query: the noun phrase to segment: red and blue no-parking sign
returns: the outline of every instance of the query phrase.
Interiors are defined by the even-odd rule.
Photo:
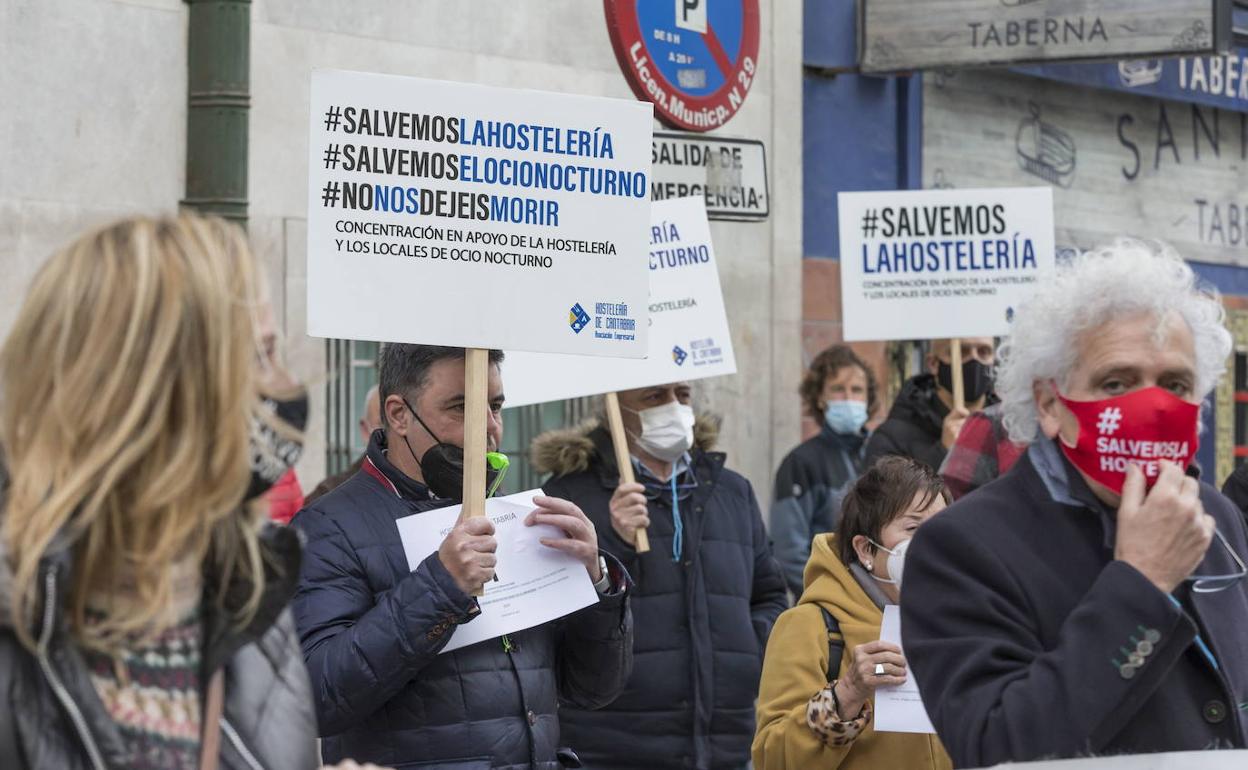
[[[656,117],[669,126],[694,131],[708,131],[724,125],[742,106],[757,72],[759,41],[759,0],[603,0],[609,32],[617,59],[636,97],[655,103]]]

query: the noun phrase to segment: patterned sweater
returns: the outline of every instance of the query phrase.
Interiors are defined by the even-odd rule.
[[[115,657],[105,652],[84,649],[84,655],[95,689],[117,726],[131,754],[128,767],[138,770],[197,770],[199,758],[201,716],[200,701],[202,622],[199,584],[193,580],[180,580],[175,605],[171,610],[178,620],[147,639],[138,640]],[[89,617],[102,618],[94,601]]]

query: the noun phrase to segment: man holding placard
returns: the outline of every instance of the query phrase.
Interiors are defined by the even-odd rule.
[[[390,765],[441,760],[446,767],[558,767],[558,700],[586,708],[600,707],[618,695],[631,668],[632,632],[626,597],[628,577],[616,561],[600,557],[594,525],[574,504],[540,496],[525,525],[553,524],[565,537],[542,542],[581,561],[600,595],[598,603],[561,620],[440,654],[458,626],[481,612],[472,592],[494,578],[495,552],[494,524],[486,517],[461,518],[438,548],[411,570],[394,520],[453,504],[460,496],[464,474],[465,362],[464,349],[394,343],[383,347],[380,364],[380,391],[384,429],[374,433],[360,473],[301,512],[293,522],[307,538],[305,562],[293,607],[313,684],[326,762],[348,757]],[[495,449],[501,439],[502,354],[491,350],[488,383],[487,448]]]
[[[938,469],[967,415],[988,404],[995,354],[992,337],[1007,333],[1015,308],[1052,274],[1055,261],[1052,191],[1047,187],[838,193],[838,208],[844,341],[933,339],[924,373],[906,383],[885,423],[876,430],[866,448],[866,466],[885,454],[904,455]]]
[[[687,381],[622,391],[618,395],[635,483],[621,483],[611,436],[605,426],[547,434],[535,441],[534,460],[539,469],[556,475],[544,487],[546,493],[576,502],[594,523],[602,550],[619,555],[638,584],[631,591],[637,630],[634,672],[620,698],[599,712],[568,706],[559,712],[566,738],[590,767],[741,768],[748,762],[762,656],[772,624],[787,604],[783,578],[772,554],[755,495],[748,481],[724,467],[725,455],[710,451],[718,428],[711,419],[695,419]],[[648,529],[650,552],[639,555],[634,540],[639,529]]]
[[[957,408],[954,397],[954,379],[950,340],[934,340],[924,362],[928,371],[907,381],[894,403],[885,422],[873,433],[866,446],[865,466],[869,468],[880,456],[899,455],[918,460],[935,469],[940,467],[946,454],[956,439],[968,415],[983,408],[991,400],[992,367],[995,362],[995,349],[992,337],[969,337],[961,340],[962,360],[961,369],[965,403],[964,408]]]

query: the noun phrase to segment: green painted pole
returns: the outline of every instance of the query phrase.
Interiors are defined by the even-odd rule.
[[[186,191],[182,206],[204,213],[219,215],[246,227],[248,203],[248,137],[250,97],[250,22],[251,0],[185,0],[189,7],[188,40],[188,102],[186,164]]]

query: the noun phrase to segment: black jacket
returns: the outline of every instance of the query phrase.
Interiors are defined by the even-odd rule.
[[[1173,593],[1181,609],[1134,568],[1114,558],[1114,514],[1103,507],[1051,440],[1041,440],[1002,478],[965,497],[920,527],[907,554],[901,605],[904,648],[931,718],[956,767],[976,767],[1046,758],[1248,747],[1248,580],[1219,593],[1192,593],[1188,582]],[[1241,555],[1248,553],[1248,537],[1241,514],[1211,486],[1201,484],[1202,503],[1232,547]],[[1216,539],[1195,574],[1227,574],[1236,571],[1230,556]],[[1196,641],[1198,632],[1218,663],[1215,669]]]
[[[1234,503],[1244,514],[1248,523],[1248,463],[1237,466],[1222,485],[1222,493]]]
[[[935,375],[923,374],[912,378],[906,382],[890,410],[888,417],[873,433],[867,443],[863,467],[868,469],[880,457],[888,455],[901,455],[915,459],[935,469],[939,468],[947,451],[942,442],[943,422],[949,410],[938,397]]]
[[[514,646],[508,652],[499,638],[439,654],[457,624],[468,622],[477,614],[476,601],[462,592],[434,552],[411,570],[394,520],[447,505],[451,501],[431,499],[427,488],[407,478],[385,458],[384,431],[374,433],[362,471],[300,512],[291,523],[308,537],[304,568],[293,606],[312,685],[326,762],[349,758],[387,766],[471,770],[490,768],[556,768],[559,733],[557,705],[560,700],[590,709],[609,703],[620,692],[631,668],[632,631],[625,593],[608,596],[572,616],[511,635]]]
[[[777,471],[773,504],[771,509],[770,532],[776,555],[783,571],[787,586],[794,597],[800,597],[804,589],[803,573],[810,555],[812,539],[817,535],[835,530],[839,520],[842,500],[850,485],[856,480],[862,469],[865,435],[847,435],[835,433],[824,424],[820,433],[799,445],[786,456]]]
[[[299,571],[299,542],[295,532],[275,526],[266,529],[261,542],[270,570],[259,611],[247,629],[231,629],[227,619],[205,604],[204,679],[224,665],[225,699],[221,727],[220,767],[232,770],[311,770],[320,766],[317,756],[315,724],[307,675],[301,660],[293,622],[286,608]],[[72,577],[70,552],[67,547],[49,555],[41,568],[41,605],[47,609],[33,622],[38,639],[47,641],[35,655],[17,642],[7,601],[12,589],[8,561],[0,550],[0,765],[7,770],[33,770],[37,768],[119,770],[133,764],[118,730],[95,691],[81,653],[70,634],[63,605]],[[229,597],[243,597],[246,591],[229,593]],[[233,611],[237,603],[227,602],[227,612]]]
[[[620,539],[610,524],[609,501],[620,480],[608,432],[599,429],[550,433],[535,442],[535,464],[540,470],[559,474],[544,485],[546,493],[575,501],[594,522],[603,550],[619,555],[636,581],[631,602],[637,627],[634,672],[619,700],[596,712],[570,707],[560,711],[566,739],[590,768],[739,768],[748,763],[762,657],[772,624],[787,604],[782,577],[771,553],[758,505],[748,481],[724,467],[725,455],[696,449],[690,454],[697,487],[679,504],[684,530],[683,561],[673,562],[673,520],[670,495],[659,494],[650,504],[650,552],[642,556]],[[703,447],[709,440],[709,423],[698,423]]]
[[[330,476],[324,479],[304,498],[303,504],[305,508],[344,483],[352,477],[361,469],[365,455],[362,455],[348,467],[339,473]]]

